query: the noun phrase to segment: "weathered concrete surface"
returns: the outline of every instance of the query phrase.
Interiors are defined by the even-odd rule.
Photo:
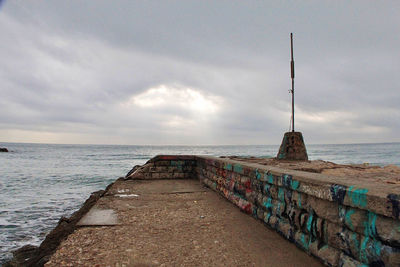
[[[355,165],[337,164],[332,162],[319,160],[307,161],[278,160],[274,158],[239,157],[235,156],[229,156],[230,159],[248,163],[254,163],[268,166],[272,166],[288,170],[293,170],[324,174],[325,175],[345,178],[351,182],[363,184],[366,183],[371,184],[373,187],[380,184],[386,184],[386,186],[393,186],[399,190],[400,190],[400,167],[393,165],[388,165],[383,167],[370,165],[368,163]]]
[[[308,157],[303,137],[301,132],[286,132],[284,135],[283,139],[276,158],[279,160],[295,160],[304,161],[308,160]]]
[[[304,253],[293,244],[284,239],[277,233],[267,228],[261,223],[241,212],[233,205],[214,192],[203,187],[198,180],[134,180],[128,181],[118,180],[96,204],[93,209],[107,210],[112,209],[117,215],[120,225],[95,227],[80,227],[65,240],[61,244],[45,266],[233,266],[323,266],[317,260]],[[133,196],[121,198],[121,194]]]
[[[79,226],[98,226],[117,225],[118,221],[116,213],[111,209],[99,209],[93,208],[76,224]]]

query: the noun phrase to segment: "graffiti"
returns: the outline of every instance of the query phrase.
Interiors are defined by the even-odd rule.
[[[392,206],[392,216],[399,219],[400,213],[400,196],[395,194],[389,194],[387,197]]]
[[[281,176],[281,181],[282,185],[289,189],[293,190],[297,190],[299,188],[300,182],[296,180],[293,180],[293,179],[292,175],[285,174]]]
[[[351,203],[356,206],[364,208],[367,204],[367,198],[366,194],[368,191],[368,189],[360,189],[353,187],[355,186],[350,186],[348,189],[348,194],[350,198]]]
[[[255,178],[258,180],[260,180],[262,176],[260,172],[259,172],[257,168],[255,171]]]
[[[270,172],[235,163],[230,164],[221,162],[218,168],[207,166],[206,174],[212,181],[205,183],[220,193],[246,213],[261,220],[268,226],[273,228],[285,237],[294,242],[300,247],[319,257],[319,252],[315,251],[328,249],[334,251],[341,250],[342,254],[351,257],[358,266],[384,266],[383,259],[387,265],[386,256],[396,252],[387,249],[393,249],[393,241],[388,239],[387,230],[383,230],[380,215],[368,210],[368,204],[367,189],[330,183],[327,191],[329,199],[338,204],[326,205],[326,209],[333,209],[326,212],[322,202],[310,201],[310,197],[307,193],[308,185],[305,180],[297,181],[292,175],[275,173],[275,176]],[[399,218],[400,212],[400,195],[396,194],[387,195],[388,210],[395,218]],[[335,214],[340,219],[334,218]],[[329,252],[323,252],[322,256]]]
[[[234,172],[243,174],[243,167],[239,164],[234,164],[233,169]]]
[[[232,164],[228,163],[225,163],[224,165],[224,169],[230,171],[232,171],[233,167],[232,169]]]
[[[354,225],[353,225],[351,216],[355,213],[355,210],[350,208],[345,212],[345,214],[344,219],[345,223],[350,229],[354,231],[355,229]]]
[[[330,190],[331,196],[333,201],[334,201],[341,205],[341,203],[342,205],[346,194],[347,187],[342,185],[334,184],[332,186],[331,184]]]

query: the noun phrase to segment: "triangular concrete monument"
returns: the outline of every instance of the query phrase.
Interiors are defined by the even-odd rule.
[[[277,155],[277,159],[284,160],[301,160],[305,161],[308,160],[308,157],[305,144],[303,138],[303,137],[301,132],[286,132],[284,135],[283,140],[278,153]]]

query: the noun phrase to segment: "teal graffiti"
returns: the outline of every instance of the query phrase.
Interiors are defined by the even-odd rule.
[[[311,234],[312,223],[313,219],[313,214],[312,210],[309,214],[309,217],[308,218],[306,227],[309,233]]]
[[[309,241],[308,243],[305,239],[305,234],[303,233],[301,233],[301,239],[300,237],[302,245],[306,251],[307,250],[309,249]]]
[[[180,167],[178,166],[182,167],[183,164],[184,166],[184,162],[182,161],[171,161],[171,166],[176,166]]]
[[[302,194],[298,193],[298,204],[299,208],[302,208],[302,200],[301,195]]]
[[[273,206],[272,202],[272,198],[270,197],[268,197],[266,202],[265,200],[263,204],[268,210],[268,208],[272,208]]]
[[[374,213],[370,211],[368,211],[368,227],[366,227],[365,232],[365,234],[368,234],[370,236],[375,237],[377,236],[376,223],[377,215]]]
[[[300,185],[299,181],[295,180],[292,180],[291,185],[291,186],[293,190],[297,190],[299,187],[299,183]]]
[[[361,245],[360,250],[360,257],[364,262],[368,262],[367,251],[368,248],[372,248],[375,256],[380,258],[382,246],[381,242],[380,242],[373,237],[377,236],[376,226],[376,222],[377,216],[376,214],[370,211],[368,211],[368,220],[363,223],[364,225],[364,236],[365,236],[364,240]],[[368,246],[368,243],[372,243],[370,244]]]
[[[243,167],[239,164],[234,164],[233,171],[239,173],[243,174]]]
[[[285,201],[284,196],[284,189],[281,187],[279,187],[278,192],[278,199],[282,201],[283,202]]]
[[[274,184],[274,179],[273,175],[269,172],[265,172],[264,175],[264,180],[271,184]]]
[[[345,221],[349,228],[354,231],[355,230],[353,225],[351,216],[355,213],[355,210],[353,209],[349,209],[345,214]]]
[[[355,186],[350,186],[349,189],[349,196],[351,201],[353,205],[361,207],[366,207],[367,203],[367,198],[366,194],[368,191],[368,189],[358,189],[353,187]]]
[[[261,174],[258,170],[257,168],[255,171],[255,173],[256,179],[259,180],[261,179]]]
[[[276,213],[279,217],[281,213],[281,208],[282,202],[278,202],[277,209],[276,208]]]
[[[367,250],[367,245],[369,238],[370,237],[365,237],[365,238],[361,245],[360,252],[360,258],[361,258],[363,262],[368,262],[367,253],[366,248]]]
[[[232,171],[232,164],[228,163],[225,163],[224,168],[226,170]]]
[[[354,247],[359,248],[360,246],[358,238],[358,235],[357,234],[353,232],[351,236],[351,239],[352,237],[354,243]]]

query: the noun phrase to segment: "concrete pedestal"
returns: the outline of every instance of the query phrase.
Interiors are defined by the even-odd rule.
[[[308,157],[305,145],[302,134],[301,132],[286,132],[284,135],[283,140],[278,153],[277,155],[277,159],[284,160],[308,160]]]

